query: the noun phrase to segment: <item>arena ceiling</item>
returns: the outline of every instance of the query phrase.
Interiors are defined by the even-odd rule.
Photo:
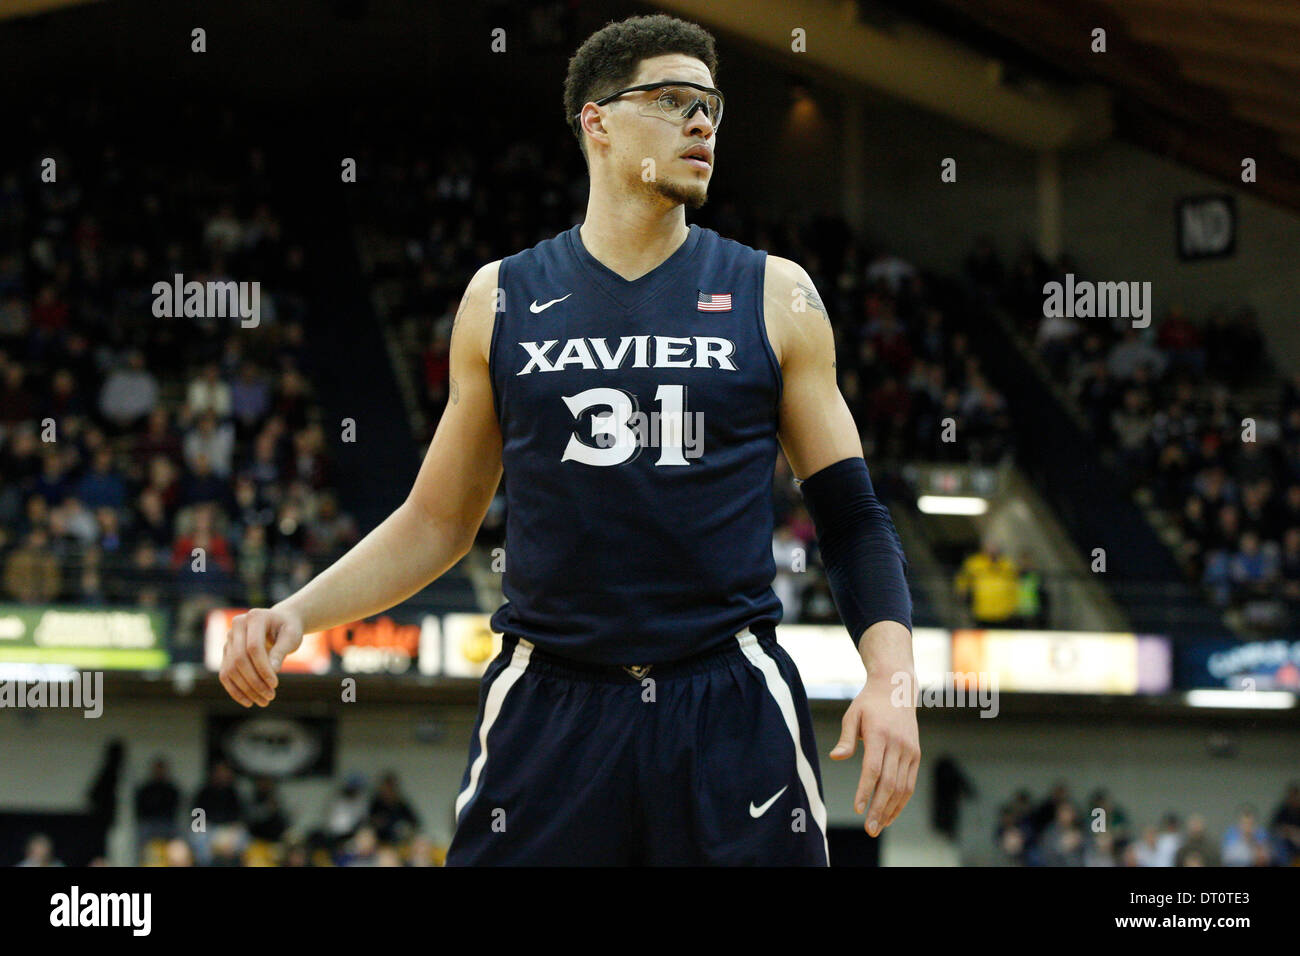
[[[1253,157],[1258,165],[1257,196],[1300,212],[1300,0],[682,0],[659,0],[658,7],[726,32],[790,70],[845,87],[877,90],[1031,149],[1077,149],[1116,135],[1171,160],[1240,186],[1242,158]],[[466,45],[458,39],[477,24],[476,18],[408,0],[313,0],[318,8],[337,15],[312,19],[312,29],[291,36],[299,72],[318,79],[337,72],[357,79],[401,65],[428,68],[429,36],[442,36],[448,43],[439,58]],[[3,0],[0,18],[35,23],[37,14],[63,12],[52,18],[70,38],[111,27],[153,8],[153,21],[181,22],[188,4],[70,0]],[[150,48],[116,35],[109,44],[73,44],[102,65],[129,62],[137,73],[149,64]],[[791,54],[790,25],[804,25],[811,40],[805,57]],[[1106,30],[1106,53],[1091,52],[1092,30]],[[208,19],[237,17],[234,6],[208,9]],[[21,73],[24,41],[5,51]],[[283,59],[284,51],[253,49],[256,59]],[[271,89],[275,78],[260,74],[256,84]],[[385,59],[369,55],[377,43],[384,43]],[[401,36],[398,47],[383,38]]]
[[[1239,184],[1242,158],[1251,155],[1259,162],[1258,192],[1282,204],[1300,210],[1300,4],[1292,0],[1049,0],[939,0],[946,9],[1084,81],[1100,82],[1115,93],[1116,124],[1120,134],[1160,153]],[[1107,53],[1093,55],[1088,46],[1094,27],[1106,29]]]
[[[77,6],[100,1],[101,0],[6,0],[0,7],[0,20],[13,18],[48,12],[62,8]]]
[[[1074,148],[1114,134],[1167,158],[1240,187],[1243,158],[1256,159],[1259,180],[1251,187],[1261,198],[1300,212],[1300,3],[1295,0],[658,0],[659,7],[761,45],[787,67],[817,75],[823,69],[1030,148]],[[790,25],[806,25],[810,41],[805,58],[790,54]],[[1092,51],[1093,30],[1105,29],[1106,53]]]

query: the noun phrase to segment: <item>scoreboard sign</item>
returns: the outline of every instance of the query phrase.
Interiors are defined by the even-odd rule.
[[[1184,261],[1230,257],[1235,251],[1237,227],[1235,200],[1228,194],[1184,198],[1178,202],[1176,209],[1176,226],[1179,257]]]

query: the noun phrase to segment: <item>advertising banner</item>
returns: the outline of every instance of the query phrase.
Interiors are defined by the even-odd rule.
[[[416,673],[420,642],[420,625],[399,622],[386,613],[376,617],[304,635],[301,647],[283,661],[282,673],[339,674],[383,674],[400,675]],[[225,608],[209,612],[206,624],[204,647],[205,666],[212,671],[220,671],[225,642],[233,619],[247,609]]]
[[[170,662],[165,640],[167,617],[162,611],[74,606],[0,604],[0,663],[57,664],[84,670],[158,670],[166,668]]]

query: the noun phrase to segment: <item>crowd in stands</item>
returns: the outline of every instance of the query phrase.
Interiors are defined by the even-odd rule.
[[[1231,612],[1247,631],[1266,632],[1300,621],[1300,376],[1278,383],[1251,309],[1212,307],[1202,317],[1176,305],[1141,329],[1126,317],[1081,319],[1044,315],[1044,285],[1070,274],[1086,279],[1068,255],[1052,266],[1027,246],[1006,270],[991,240],[981,239],[966,261],[966,277],[982,296],[1009,309],[1026,339],[1032,342],[1056,381],[1064,383],[1095,435],[1126,471],[1134,488],[1178,530],[1180,559],[1216,605]]]
[[[1059,782],[1043,800],[1035,801],[1028,790],[1019,790],[1010,802],[1001,807],[995,833],[996,865],[1097,867],[1250,866],[1300,866],[1300,783],[1292,783],[1267,823],[1249,804],[1240,806],[1236,820],[1217,837],[1208,830],[1204,817],[1193,813],[1184,820],[1175,813],[1166,813],[1158,824],[1138,825],[1104,788],[1094,791],[1082,809],[1071,796],[1067,785]]]
[[[420,832],[420,819],[403,794],[396,773],[385,772],[370,789],[363,774],[349,774],[323,807],[318,822],[310,827],[296,825],[282,802],[275,780],[260,776],[246,789],[228,763],[214,762],[207,779],[186,802],[164,758],[155,758],[148,779],[134,791],[137,866],[431,866],[443,864],[445,848],[434,844]],[[62,866],[51,838],[38,832],[28,837],[26,854],[19,866]]]
[[[356,525],[341,509],[331,482],[330,443],[314,393],[304,338],[308,321],[303,248],[286,234],[271,198],[266,156],[257,147],[197,150],[170,158],[161,150],[113,146],[113,128],[92,103],[63,104],[80,136],[56,137],[33,112],[15,138],[34,150],[0,167],[0,601],[179,608],[178,642],[192,641],[208,607],[268,604],[290,593],[357,537]],[[153,286],[179,275],[187,282],[258,282],[260,313],[252,328],[242,316],[166,315]],[[42,182],[34,173],[45,155],[56,160],[57,182]],[[212,118],[192,116],[175,121],[199,129]]]
[[[361,774],[348,774],[311,826],[298,824],[286,812],[273,779],[259,777],[245,793],[228,764],[214,763],[207,780],[185,801],[163,758],[157,758],[148,777],[134,792],[138,864],[149,866],[442,866],[446,851],[421,833],[421,820],[404,797],[396,773],[384,773],[370,790]],[[1292,783],[1267,820],[1249,803],[1239,807],[1235,821],[1218,834],[1211,833],[1202,815],[1166,813],[1159,822],[1140,826],[1106,789],[1096,789],[1083,805],[1073,798],[1066,783],[1059,783],[1040,801],[1024,788],[1000,808],[994,838],[996,866],[1144,867],[1205,866],[1300,866],[1300,783]],[[46,835],[31,834],[21,866],[61,866],[56,847]]]
[[[178,638],[186,644],[211,606],[271,604],[300,586],[359,536],[331,485],[330,448],[303,347],[308,318],[302,246],[286,236],[272,198],[268,155],[254,146],[170,159],[113,145],[106,119],[84,102],[75,121],[82,138],[38,151],[57,160],[58,181],[44,184],[28,174],[40,158],[34,154],[0,169],[0,590],[7,601],[178,607]],[[447,399],[449,327],[464,287],[478,266],[554,235],[581,219],[586,201],[582,162],[567,135],[480,154],[461,142],[432,157],[404,151],[360,157],[354,215],[376,307],[403,344],[416,387],[423,440],[431,438]],[[873,247],[837,218],[797,226],[743,216],[735,204],[719,198],[692,217],[723,235],[793,259],[807,268],[827,306],[835,333],[841,390],[859,426],[874,476],[905,460],[995,463],[1010,449],[1008,410],[961,333],[951,330],[922,272],[887,249]],[[774,550],[787,620],[835,618],[817,563],[813,526],[792,483],[777,480]],[[155,316],[153,285],[180,273],[188,281],[260,281],[262,310],[257,327],[245,328],[238,317]],[[505,503],[500,494],[486,516],[479,544],[500,545]],[[22,142],[50,141],[34,112]]]
[[[363,158],[352,211],[360,226],[360,249],[376,309],[402,348],[417,395],[424,443],[430,440],[447,401],[450,328],[464,288],[479,266],[546,240],[582,220],[586,202],[585,170],[570,137],[566,134],[478,152],[456,139],[437,156],[413,156],[401,151]],[[690,218],[728,238],[795,260],[807,270],[826,305],[834,331],[840,388],[858,426],[874,478],[905,460],[997,463],[1011,450],[1011,432],[1006,402],[985,376],[963,333],[952,328],[921,270],[883,247],[874,247],[840,219],[823,219],[800,226],[752,217],[724,197],[713,199]],[[783,463],[778,465],[773,548],[786,621],[813,620],[835,613],[817,568],[813,526]],[[504,504],[498,495],[487,522],[499,530]]]

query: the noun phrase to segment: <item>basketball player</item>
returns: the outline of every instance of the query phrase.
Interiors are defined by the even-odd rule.
[[[874,495],[855,425],[836,385],[832,327],[811,280],[801,266],[685,223],[684,209],[704,204],[724,116],[713,37],[696,25],[659,14],[610,24],[587,39],[570,62],[564,107],[590,169],[590,199],[583,224],[480,269],[469,284],[453,322],[449,402],[407,501],[337,562],[288,599],[233,619],[220,678],[236,702],[264,707],[274,698],[279,665],[307,633],[381,612],[422,589],[466,555],[504,470],[507,518],[503,606],[491,618],[504,646],[486,671],[447,864],[827,865],[826,816],[810,712],[798,672],[772,633],[783,611],[774,591],[772,479],[779,440],[813,517],[836,604],[866,666],[867,682],[844,716],[833,759],[849,759],[861,737],[866,751],[855,802],[872,836],[894,820],[913,793],[920,756],[914,694],[894,692],[915,685],[904,560],[889,514]]]

